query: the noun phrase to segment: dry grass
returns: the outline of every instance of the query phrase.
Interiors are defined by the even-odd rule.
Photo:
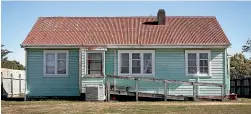
[[[210,102],[206,101],[202,102],[94,102],[72,101],[30,101],[24,102],[18,101],[20,102],[14,101],[1,101],[2,111],[1,109],[2,114],[23,114],[36,113],[40,114],[45,113],[53,114],[66,113],[64,114],[73,113],[96,113],[100,114],[105,113],[137,113],[141,114],[150,113],[192,113],[205,114],[203,113],[213,114],[220,113],[227,114],[231,113],[236,114],[251,114],[251,99],[241,99],[241,101],[227,102]]]

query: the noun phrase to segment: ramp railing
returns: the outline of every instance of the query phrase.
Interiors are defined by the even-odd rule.
[[[221,87],[221,99],[223,102],[225,95],[224,96],[225,85],[223,84],[212,83],[194,82],[185,81],[173,80],[160,79],[156,78],[144,77],[126,76],[118,76],[108,75],[107,74],[105,83],[107,92],[106,90],[107,101],[111,101],[110,100],[111,82],[110,80],[113,79],[121,79],[134,80],[135,86],[135,93],[136,101],[138,101],[139,89],[139,82],[140,80],[145,81],[149,81],[153,82],[164,83],[164,99],[166,102],[168,94],[167,89],[168,83],[174,83],[188,85],[192,85],[193,89],[193,100],[198,100],[198,95],[197,90],[200,85],[201,86],[206,86]],[[197,85],[198,87],[196,87]]]

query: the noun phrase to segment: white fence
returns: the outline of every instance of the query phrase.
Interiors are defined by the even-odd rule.
[[[25,93],[25,71],[23,70],[17,70],[1,68],[1,82],[2,82],[1,84],[2,88],[1,86],[2,91],[1,92],[2,96],[4,96],[8,98],[24,97]]]

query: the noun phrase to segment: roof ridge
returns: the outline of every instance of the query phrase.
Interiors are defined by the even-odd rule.
[[[48,17],[44,16],[46,17],[38,17],[41,18],[156,18],[156,16],[54,16]],[[165,16],[168,18],[216,18],[216,16]]]

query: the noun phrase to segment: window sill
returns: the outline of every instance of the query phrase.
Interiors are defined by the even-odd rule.
[[[188,75],[186,76],[193,77],[205,78],[209,78],[213,76],[211,75],[209,75],[205,74],[207,75],[201,74],[197,75]]]
[[[66,74],[50,74],[52,75],[48,74],[44,74],[46,75],[43,75],[43,77],[50,77],[48,78],[52,77],[56,77],[61,78],[62,76],[62,78],[66,77],[70,77]]]
[[[86,78],[104,78],[104,76],[103,75],[95,74],[89,74],[83,77]]]
[[[151,78],[156,76],[153,74],[132,74],[134,75],[130,74],[120,74],[117,76],[124,76],[137,77],[148,77]]]

